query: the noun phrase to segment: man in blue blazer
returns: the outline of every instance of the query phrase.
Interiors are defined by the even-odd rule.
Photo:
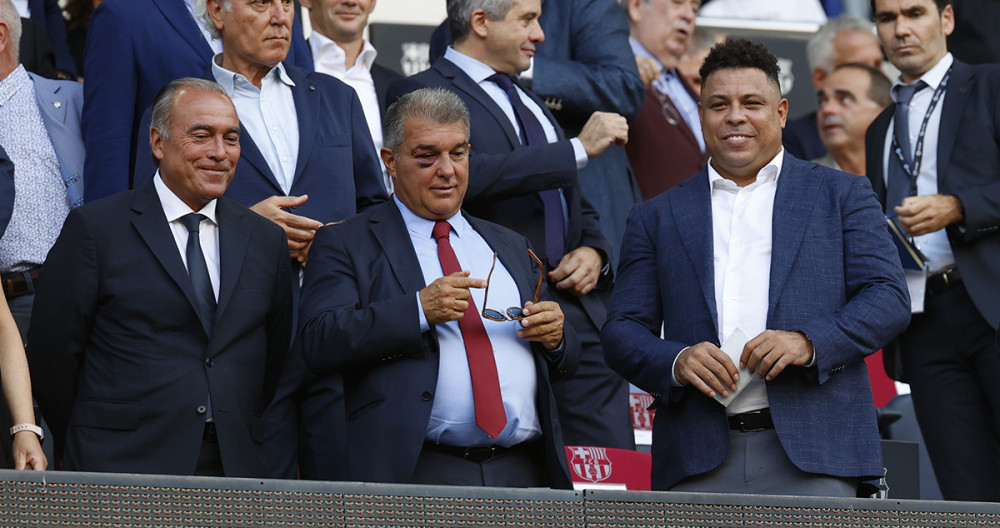
[[[534,248],[546,261],[553,293],[583,343],[582,362],[576,375],[553,383],[567,444],[634,449],[634,436],[629,409],[628,384],[605,365],[599,342],[599,330],[606,316],[605,302],[611,286],[611,248],[602,232],[600,219],[582,190],[578,177],[579,168],[604,155],[608,147],[627,138],[627,125],[623,116],[595,111],[576,138],[568,139],[546,106],[532,91],[512,86],[525,112],[532,112],[537,124],[547,132],[539,142],[522,139],[522,131],[528,129],[516,115],[507,93],[490,79],[497,75],[507,78],[528,67],[529,51],[546,38],[538,23],[539,0],[517,0],[503,13],[486,13],[487,2],[463,0],[449,8],[449,19],[456,42],[431,68],[391,86],[388,96],[390,102],[400,95],[424,86],[444,88],[461,96],[472,116],[471,180],[465,208],[472,214],[503,225],[528,238]],[[557,188],[564,222],[563,233],[553,232],[543,195]],[[562,234],[563,257],[549,254],[553,234]],[[516,27],[513,22],[523,17],[528,22]],[[490,27],[480,32],[480,23]]]
[[[220,86],[200,79],[180,79],[163,90],[150,135],[160,168],[154,180],[141,188],[74,209],[48,257],[46,279],[40,283],[29,336],[29,358],[35,396],[54,433],[57,455],[66,469],[109,472],[266,477],[261,416],[276,387],[291,335],[291,275],[285,239],[280,229],[234,201],[221,196],[234,173],[239,156],[239,123],[234,107]]]
[[[395,199],[335,226],[323,227],[317,235],[303,286],[300,335],[307,364],[315,371],[341,373],[346,390],[347,479],[362,481],[515,487],[547,486],[572,487],[549,377],[571,374],[579,359],[579,346],[558,305],[548,297],[526,239],[502,227],[464,214],[460,209],[468,185],[469,115],[460,98],[445,90],[422,89],[405,96],[388,109],[385,146],[381,153],[395,185]],[[492,367],[496,392],[492,393],[478,385],[484,360]],[[484,424],[490,402],[499,405],[503,418],[492,427]],[[485,340],[485,356],[474,357],[476,338]],[[487,309],[509,306],[505,314],[485,315]],[[456,271],[449,269],[443,246],[451,253]],[[521,320],[506,320],[513,314]]]
[[[136,140],[140,120],[159,90],[169,82],[179,77],[203,75],[212,57],[221,50],[221,42],[209,38],[183,0],[105,0],[94,11],[90,21],[84,59],[86,75],[83,127],[88,155],[85,168],[86,179],[86,202],[129,189],[135,162]],[[294,23],[288,63],[311,70],[312,66],[299,23]],[[143,142],[149,138],[146,130],[141,135]]]
[[[859,478],[883,475],[878,432],[864,359],[900,332],[909,320],[908,299],[900,263],[867,180],[796,159],[781,150],[781,129],[787,114],[787,102],[779,94],[777,59],[762,45],[739,39],[715,46],[702,67],[701,118],[711,165],[684,183],[635,208],[630,215],[622,261],[602,337],[609,365],[655,397],[652,487],[665,490],[841,496],[855,496]],[[729,397],[740,388],[726,408],[714,396]],[[720,349],[733,334],[737,342]]]
[[[874,120],[866,135],[867,175],[887,214],[895,214],[901,226],[912,236],[928,258],[927,275],[915,274],[914,313],[910,326],[885,356],[887,373],[910,384],[916,414],[944,499],[1000,501],[1000,394],[996,389],[1000,355],[994,337],[1000,321],[1000,98],[1000,68],[994,65],[970,66],[951,57],[946,38],[955,27],[955,14],[949,0],[909,0],[903,10],[893,2],[874,2],[875,21],[885,53],[902,74],[893,87],[894,104]],[[894,137],[904,109],[911,143],[906,152],[912,167],[920,166],[915,177],[910,179],[899,161],[904,149],[896,150]],[[905,92],[917,86],[908,105],[903,101]]]

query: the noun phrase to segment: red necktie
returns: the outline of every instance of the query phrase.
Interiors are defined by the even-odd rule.
[[[477,425],[492,438],[496,438],[502,431],[507,423],[492,346],[481,318],[472,298],[469,298],[469,306],[464,315],[458,322],[466,350],[472,384]],[[445,277],[462,270],[449,240],[450,224],[445,221],[437,221],[431,233],[437,243],[439,260]]]

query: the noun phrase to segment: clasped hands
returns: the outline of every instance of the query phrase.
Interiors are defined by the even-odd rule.
[[[419,292],[419,298],[428,324],[440,324],[461,319],[470,305],[471,288],[486,288],[486,280],[469,277],[470,271],[462,271],[437,279]],[[525,318],[519,321],[522,327],[517,332],[518,337],[527,341],[540,343],[549,350],[555,350],[560,344],[563,337],[564,315],[556,302],[546,301],[535,303],[529,301],[524,304],[523,311]]]
[[[776,330],[766,330],[746,343],[740,358],[740,366],[768,381],[773,380],[789,365],[803,366],[811,361],[814,351],[811,341],[802,333]],[[675,362],[674,369],[674,377],[681,385],[692,385],[706,395],[714,398],[718,393],[727,398],[730,390],[736,390],[736,382],[739,378],[738,370],[728,355],[713,343],[701,342],[682,351]]]

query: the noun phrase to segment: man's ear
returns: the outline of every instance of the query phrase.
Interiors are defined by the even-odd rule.
[[[395,165],[396,159],[391,149],[384,147],[380,151],[380,156],[384,163],[386,167],[387,172],[395,179]]]
[[[150,133],[150,144],[153,157],[157,160],[162,161],[163,157],[163,138],[159,129],[155,128],[151,128]]]
[[[632,24],[638,23],[641,17],[639,13],[639,7],[643,0],[627,0],[626,9],[629,20]]]
[[[487,15],[484,9],[477,9],[472,13],[470,21],[471,25],[471,32],[484,40],[487,36],[488,32],[487,23]]]
[[[222,31],[224,27],[222,15],[223,10],[222,5],[219,0],[206,0],[206,5],[207,11],[217,30]]]

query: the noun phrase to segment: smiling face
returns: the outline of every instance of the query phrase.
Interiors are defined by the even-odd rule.
[[[516,75],[529,68],[537,44],[544,41],[544,33],[539,24],[541,9],[540,0],[515,0],[503,20],[495,20],[484,19],[485,28],[484,55],[481,60],[498,72]],[[473,19],[477,18],[474,12]]]
[[[309,18],[313,28],[323,35],[337,42],[352,42],[362,38],[364,29],[367,25],[369,16],[375,8],[376,0],[307,0],[302,3],[310,8]]]
[[[695,21],[701,0],[629,0],[629,14],[632,24],[632,36],[667,68],[674,67],[687,50],[695,28]]]
[[[833,151],[841,149],[860,149],[863,153],[865,133],[870,124],[882,111],[883,107],[868,97],[872,79],[868,73],[858,68],[848,67],[837,70],[824,81],[823,86],[817,93],[818,103],[818,121],[821,140],[828,150]]]
[[[223,50],[223,67],[252,78],[250,73],[259,70],[268,71],[286,58],[291,43],[292,25],[294,17],[294,4],[292,0],[231,0],[231,11],[224,11],[220,0],[207,0],[207,9],[217,29],[222,33]]]
[[[403,125],[403,140],[396,155],[388,148],[381,149],[381,156],[393,181],[395,194],[404,205],[417,215],[432,220],[443,220],[449,218],[460,210],[467,188],[469,144],[465,124],[461,122],[443,124],[422,118],[409,118]]]
[[[712,72],[704,82],[699,105],[703,134],[712,165],[720,175],[742,186],[753,182],[757,174],[781,150],[781,138],[787,115],[787,100],[781,97],[779,88],[762,70],[754,68],[725,68]]]
[[[235,108],[228,98],[221,94],[194,88],[180,88],[174,97],[169,116],[169,139],[160,130],[152,129],[150,136],[153,155],[160,161],[160,176],[168,188],[194,211],[198,211],[210,201],[223,195],[234,174],[241,151],[239,141],[240,127]]]
[[[940,61],[947,53],[947,44],[946,37],[952,33],[955,23],[953,9],[949,4],[939,13],[934,0],[875,0],[874,18],[879,38],[890,61],[900,70],[902,80],[908,83],[918,79]]]

